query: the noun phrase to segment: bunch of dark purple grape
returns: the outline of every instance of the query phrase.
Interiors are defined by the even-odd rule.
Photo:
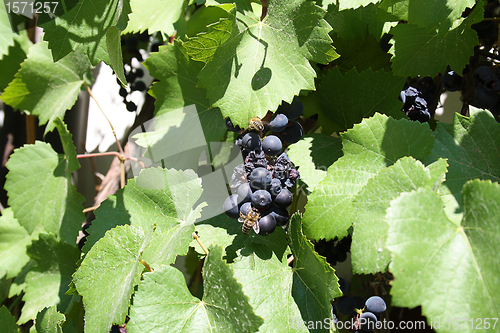
[[[283,142],[292,143],[299,141],[303,134],[302,126],[294,120],[301,116],[303,108],[299,99],[295,98],[292,104],[283,103],[272,120],[272,113],[268,113],[264,119],[252,118],[248,129],[244,130],[234,126],[229,118],[226,119],[227,128],[231,131],[240,133],[235,142],[241,149],[244,160],[244,164],[239,165],[234,168],[230,186],[232,194],[225,200],[223,208],[227,216],[243,223],[242,232],[247,235],[252,229],[259,235],[267,235],[273,232],[277,226],[285,226],[289,219],[287,208],[292,203],[293,197],[291,190],[299,176],[298,172],[283,149]]]
[[[423,77],[418,80],[414,86],[410,86],[407,82],[401,92],[399,98],[404,104],[402,110],[412,121],[428,122],[431,117],[428,106],[432,103],[437,90],[435,83],[431,77]]]

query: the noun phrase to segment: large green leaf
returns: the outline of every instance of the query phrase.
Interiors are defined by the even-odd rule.
[[[102,40],[104,40],[109,28],[120,24],[120,17],[130,12],[129,0],[77,0],[73,0],[66,13],[54,19],[47,19],[46,22],[41,24],[44,30],[44,40],[48,41],[54,60],[57,61],[76,50],[82,45],[83,51],[90,58],[92,65],[96,65],[101,59],[97,59],[98,47]]]
[[[119,190],[115,195],[109,197],[96,211],[96,219],[88,230],[89,235],[83,249],[86,253],[107,231],[118,225],[130,224],[139,227],[147,231],[154,222],[157,226],[153,238],[153,249],[146,251],[148,262],[167,264],[174,263],[176,255],[186,254],[194,230],[193,223],[200,215],[200,211],[205,204],[201,203],[197,207],[193,208],[202,193],[201,181],[192,170],[186,171],[167,170],[160,168],[149,168],[141,171],[140,175],[134,179],[130,180],[123,190]]]
[[[130,313],[130,320],[126,327],[129,332],[250,332],[256,332],[263,321],[259,316],[255,315],[246,295],[242,292],[242,286],[234,279],[232,267],[221,259],[222,255],[222,247],[210,247],[203,269],[204,293],[202,301],[192,296],[186,286],[183,274],[178,270],[172,267],[165,267],[154,272],[144,274],[144,280],[139,286]]]
[[[77,236],[85,217],[82,211],[82,203],[84,199],[76,190],[71,181],[71,174],[80,166],[76,156],[76,150],[72,143],[71,135],[62,121],[57,117],[54,122],[59,132],[65,153],[64,155],[58,155],[49,144],[38,141],[33,145],[27,145],[15,151],[6,165],[9,170],[6,180],[5,188],[9,198],[8,202],[20,224],[31,234],[35,231],[44,231],[55,235],[64,242],[75,244]]]
[[[481,329],[486,318],[497,318],[500,311],[500,285],[499,281],[500,261],[495,259],[500,251],[500,205],[500,184],[487,181],[473,180],[465,184],[462,194],[464,205],[464,219],[458,225],[448,219],[444,211],[442,202],[437,194],[428,189],[422,189],[409,193],[405,193],[393,201],[387,212],[386,220],[389,225],[387,246],[394,256],[390,269],[395,277],[391,291],[393,305],[412,308],[421,305],[424,316],[442,324],[438,332],[457,332],[446,323],[452,320],[459,322],[460,332],[475,332],[476,318],[481,318]],[[494,319],[490,323],[492,328]]]
[[[26,274],[26,282],[25,293],[23,297],[24,305],[22,309],[22,313],[18,321],[19,325],[28,321],[28,320],[36,318],[38,312],[42,310],[46,307],[57,305],[58,310],[65,312],[69,306],[72,296],[64,294],[68,291],[72,276],[76,269],[76,263],[80,257],[80,251],[74,246],[60,242],[54,236],[41,233],[38,240],[34,241],[28,249],[28,253],[34,260],[37,264]]]
[[[434,143],[429,125],[402,119],[395,120],[384,115],[376,114],[372,118],[366,119],[341,135],[344,155],[328,168],[327,175],[316,187],[308,199],[303,219],[305,235],[315,240],[324,238],[328,240],[337,237],[341,238],[347,235],[347,230],[356,219],[356,213],[352,202],[355,197],[371,178],[384,168],[393,164],[400,158],[406,156],[412,156],[417,159],[421,159],[430,154]]]
[[[59,61],[53,62],[47,43],[43,42],[31,46],[27,58],[22,64],[14,79],[5,90],[1,97],[3,102],[17,109],[26,110],[39,117],[40,124],[51,122],[57,117],[63,118],[66,110],[72,107],[76,101],[80,88],[84,81],[83,76],[90,66],[81,49],[76,50]],[[55,127],[50,123],[45,130],[50,131]]]
[[[7,208],[2,211],[2,215],[0,218],[0,278],[6,277],[8,280],[19,274],[24,266],[29,262],[29,258],[26,252],[26,248],[31,242],[31,238],[28,234],[25,228],[23,228],[15,218],[11,208]]]
[[[318,183],[326,176],[328,167],[343,155],[341,139],[321,134],[311,134],[304,137],[297,143],[289,147],[288,154],[291,160],[300,172],[300,180],[306,184],[308,192],[312,192]]]
[[[334,33],[346,40],[351,40],[357,38],[364,38],[368,33],[378,39],[381,37],[384,23],[376,18],[377,12],[377,6],[372,3],[364,7],[360,7],[356,9],[340,10],[338,5],[329,5],[327,14],[325,15],[325,19],[331,26]],[[344,53],[340,53],[344,58]],[[337,43],[337,39],[335,39],[335,44]]]
[[[403,157],[393,165],[380,171],[375,177],[371,178],[354,200],[354,204],[357,214],[357,219],[354,225],[354,230],[352,238],[351,255],[353,271],[359,274],[368,274],[386,270],[391,259],[391,254],[386,247],[386,242],[388,226],[384,219],[391,202],[403,192],[408,192],[423,187],[433,189],[443,181],[447,165],[446,160],[440,159],[427,168],[420,162],[410,157]]]
[[[73,277],[78,294],[82,296],[85,309],[85,330],[93,332],[109,332],[112,324],[123,324],[129,307],[130,300],[134,287],[138,282],[144,267],[140,262],[143,252],[150,242],[153,231],[152,227],[146,231],[137,226],[123,225],[107,231],[105,236],[98,241],[87,254],[81,265]]]
[[[500,182],[500,126],[489,111],[470,108],[470,118],[455,113],[453,124],[440,122],[434,134],[435,144],[432,154],[423,161],[429,163],[441,157],[448,159],[449,168],[444,185],[440,192],[446,204],[446,210],[450,218],[458,213],[462,212],[461,205],[461,194],[462,188],[466,181],[476,178]]]
[[[325,326],[329,324],[332,317],[331,302],[335,297],[340,295],[338,284],[333,270],[326,261],[315,253],[311,244],[301,233],[301,223],[299,215],[294,215],[290,222],[290,247],[295,258],[293,268],[288,265],[287,257],[290,252],[283,236],[273,240],[257,235],[248,237],[233,264],[236,279],[243,285],[243,291],[248,295],[250,304],[254,307],[255,313],[265,319],[264,324],[260,327],[259,332],[307,332],[308,323],[321,321],[324,326],[314,332],[328,332]],[[271,236],[278,233],[277,229]]]
[[[0,70],[2,74],[0,77],[0,92],[3,92],[10,82],[14,79],[15,75],[21,67],[21,63],[26,59],[26,52],[20,42],[16,40],[13,46],[9,47],[8,53],[0,61]],[[18,38],[23,38],[22,36]]]
[[[372,117],[376,112],[389,115],[396,119],[403,118],[404,114],[401,110],[402,103],[397,98],[404,83],[404,79],[399,77],[393,76],[392,72],[385,72],[381,70],[374,72],[370,69],[358,74],[355,68],[342,75],[337,67],[328,72],[327,76],[323,78],[318,89],[322,111],[319,116],[320,123],[324,117],[330,119],[329,120],[338,124],[345,130],[362,121],[363,118]]]
[[[438,73],[444,71],[448,64],[452,69],[459,70],[465,67],[469,62],[469,57],[474,54],[474,48],[478,43],[478,38],[476,33],[470,26],[477,21],[478,17],[482,15],[482,10],[475,9],[467,18],[456,21],[452,29],[446,33],[431,31],[424,27],[420,27],[415,24],[399,24],[390,31],[393,36],[394,43],[389,51],[393,56],[391,60],[393,64],[393,70],[396,75],[403,77],[427,76],[428,75],[434,76]],[[436,54],[441,55],[436,58]]]
[[[141,33],[148,30],[149,35],[159,31],[163,33],[167,36],[172,36],[175,29],[174,24],[180,17],[183,11],[185,3],[185,0],[130,0],[130,5],[133,13],[129,14],[129,19],[127,27],[123,33]]]
[[[230,37],[213,52],[213,45],[206,50],[207,54],[214,54],[199,74],[199,86],[206,88],[211,105],[220,107],[224,117],[230,116],[235,125],[247,126],[250,119],[255,116],[263,117],[270,110],[276,110],[283,100],[290,102],[301,89],[313,90],[315,73],[309,62],[310,60],[325,64],[338,57],[331,45],[331,40],[328,34],[331,28],[323,18],[325,11],[311,2],[302,0],[286,1],[268,0],[268,12],[262,22],[251,10],[249,0],[241,0],[236,3],[236,15]]]
[[[201,70],[202,64],[192,61],[185,53],[178,40],[172,45],[162,46],[158,53],[154,53],[146,60],[145,65],[148,69],[151,75],[160,81],[153,84],[151,89],[152,95],[156,98],[155,105],[155,114],[157,117],[169,112],[194,104],[205,136],[205,142],[216,142],[221,140],[226,130],[225,124],[219,109],[210,107],[205,90],[195,87],[198,81],[197,76]]]
[[[15,319],[5,305],[0,306],[0,321],[2,324],[2,332],[5,333],[18,333],[20,332],[18,326],[19,325],[16,325]]]

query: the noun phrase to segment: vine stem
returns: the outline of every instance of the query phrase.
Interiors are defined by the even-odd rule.
[[[201,241],[198,236],[195,232],[192,233],[193,237],[198,243],[202,248],[203,250],[206,254],[207,255],[209,254],[208,250]]]
[[[140,160],[132,156],[123,156],[121,155],[117,152],[103,152],[101,153],[81,154],[77,155],[78,159],[82,158],[86,158],[104,156],[108,156],[113,155],[111,156],[116,156],[119,158],[123,157],[123,158],[127,160],[131,160],[141,165],[142,168],[146,168],[145,163]]]
[[[118,149],[120,154],[115,156],[119,157],[120,163],[120,178],[121,188],[124,188],[125,184],[125,170],[124,163],[126,159],[125,156],[124,152],[118,139],[114,128],[112,124],[105,114],[104,112],[95,98],[92,93],[88,85],[87,85],[85,81],[84,84],[89,94],[94,101],[105,118],[108,122],[112,130],[113,135],[117,144]]]
[[[149,272],[153,273],[154,271],[154,269],[150,267],[148,263],[142,259],[141,258],[140,263],[142,263]]]
[[[267,0],[261,0],[262,8],[262,13],[260,19],[262,22],[263,20],[267,14],[268,5],[267,4]]]

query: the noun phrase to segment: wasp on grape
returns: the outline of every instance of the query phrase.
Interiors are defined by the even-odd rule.
[[[248,212],[246,215],[240,212],[240,217],[238,218],[238,222],[243,223],[242,230],[243,234],[249,234],[250,230],[253,228],[257,235],[260,231],[258,221],[260,217],[259,213],[256,209],[252,207]]]

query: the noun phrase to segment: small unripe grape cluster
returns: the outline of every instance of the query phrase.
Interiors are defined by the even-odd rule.
[[[227,118],[226,123],[228,130],[240,133],[235,142],[240,148],[245,162],[234,168],[230,186],[232,194],[225,200],[223,209],[228,217],[236,219],[243,224],[242,231],[247,234],[252,228],[260,235],[267,235],[273,232],[277,226],[283,226],[289,221],[289,214],[287,210],[293,200],[291,189],[299,177],[299,173],[283,149],[283,143],[294,143],[300,140],[303,134],[302,126],[294,120],[301,116],[303,108],[299,99],[295,98],[292,104],[284,103],[278,110],[273,119],[271,112],[263,119],[253,118],[248,129],[242,130]]]

